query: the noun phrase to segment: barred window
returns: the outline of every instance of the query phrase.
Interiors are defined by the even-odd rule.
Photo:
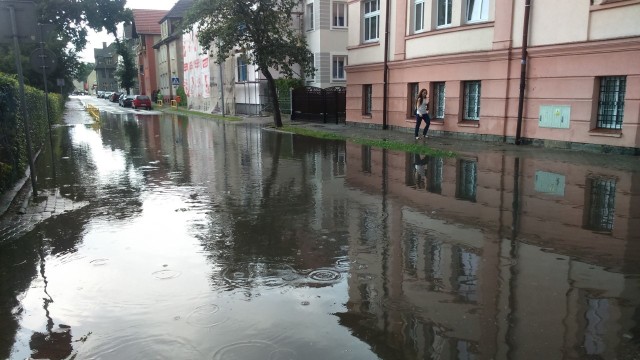
[[[584,224],[585,228],[597,231],[607,232],[611,232],[613,228],[615,209],[616,180],[609,178],[587,178],[585,213],[584,216]]]
[[[626,77],[622,76],[618,76],[614,77],[600,77],[600,86],[597,121],[596,128],[613,129],[621,129],[623,120],[624,108],[624,102],[626,86]]]
[[[419,83],[410,83],[408,84],[407,111],[407,117],[414,117],[416,114],[416,106],[417,98],[419,90]]]
[[[432,90],[433,97],[433,105],[431,114],[433,119],[444,119],[445,111],[445,82],[433,82],[433,92]]]
[[[363,85],[363,115],[371,115],[372,109],[372,85],[370,84],[365,84],[367,85]]]
[[[441,194],[442,192],[443,175],[444,163],[444,159],[440,157],[429,157],[427,165],[427,191],[433,193]]]
[[[464,84],[464,101],[463,120],[473,120],[478,121],[480,116],[480,108],[481,86],[481,81],[465,81]]]

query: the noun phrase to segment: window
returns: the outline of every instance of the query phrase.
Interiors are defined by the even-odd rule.
[[[609,178],[588,178],[586,185],[586,195],[584,219],[584,227],[596,231],[607,232],[611,232],[613,228],[615,209],[616,180]]]
[[[471,120],[478,121],[480,114],[480,107],[481,85],[480,81],[465,81],[464,84],[464,99],[463,120]]]
[[[361,146],[362,158],[362,172],[367,173],[371,173],[372,169],[372,161],[371,150],[371,146],[367,145],[363,145]]]
[[[447,26],[451,25],[452,9],[452,0],[438,0],[437,5],[437,27]]]
[[[467,22],[485,21],[488,20],[489,4],[489,0],[466,0]]]
[[[332,17],[332,26],[335,28],[342,28],[347,27],[347,6],[346,2],[340,2],[334,1],[332,7],[333,12]]]
[[[417,98],[419,91],[419,83],[409,83],[408,86],[408,92],[407,101],[408,99],[407,108],[407,118],[411,118],[415,117],[416,113],[416,106]]]
[[[346,76],[344,68],[347,63],[347,57],[342,55],[335,55],[337,56],[333,56],[332,63],[332,79],[335,80],[346,80]]]
[[[247,64],[244,58],[242,57],[238,57],[237,61],[238,73],[238,82],[243,82],[247,81]]]
[[[433,193],[441,194],[442,190],[443,176],[444,163],[444,159],[440,157],[429,157],[428,159],[426,171],[427,171],[426,178],[427,176],[427,191]]]
[[[370,84],[366,84],[368,85],[363,85],[363,115],[371,115],[372,111],[372,85]]]
[[[414,32],[419,32],[424,30],[424,0],[415,0],[414,13]]]
[[[379,0],[368,0],[363,3],[364,11],[364,36],[363,40],[366,42],[377,41],[379,38],[379,17],[380,15]]]
[[[477,180],[477,162],[474,160],[469,160],[461,159],[458,164],[457,175],[456,198],[473,202],[476,202]]]
[[[314,28],[314,6],[313,2],[306,5],[306,29],[307,31],[315,29]]]
[[[433,99],[431,111],[432,118],[437,119],[444,119],[445,111],[445,82],[434,82],[432,91]]]
[[[596,128],[612,129],[621,129],[622,127],[624,108],[624,102],[626,87],[626,78],[623,76],[618,76],[614,77],[604,77],[600,78],[600,87]]]

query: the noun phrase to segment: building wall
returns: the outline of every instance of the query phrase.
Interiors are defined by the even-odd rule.
[[[144,38],[144,45],[142,49],[139,49],[138,58],[138,65],[143,65],[143,73],[139,72],[138,76],[140,87],[140,94],[146,95],[150,95],[153,91],[158,89],[156,65],[156,52],[153,48],[154,43],[159,40],[159,35],[147,34],[141,34]]]
[[[640,54],[640,23],[634,22],[640,11],[640,4],[636,1],[621,1],[604,5],[568,2],[558,5],[555,1],[546,0],[533,3],[531,13],[526,84],[521,135],[525,140],[552,143],[556,146],[575,146],[589,144],[600,149],[611,146],[632,151],[640,147],[640,68],[635,60]],[[434,23],[436,1],[426,2],[425,31],[412,32],[413,1],[392,0],[392,26],[390,36],[387,125],[411,129],[415,121],[409,110],[409,83],[416,83],[433,93],[432,82],[446,82],[445,117],[432,122],[431,130],[440,135],[513,139],[516,135],[520,77],[520,63],[524,7],[523,2],[492,0],[487,21],[465,24],[464,0],[453,0],[452,26],[437,28]],[[381,0],[379,41],[368,43],[361,42],[361,2],[349,2],[349,48],[347,122],[382,125],[384,38],[385,3]],[[600,78],[606,76],[626,76],[626,88],[622,129],[598,129],[596,123],[598,108]],[[464,105],[464,81],[481,81],[480,121],[465,121],[462,116]],[[562,114],[561,122],[541,123],[541,116],[546,107],[568,107],[570,114]],[[371,85],[373,90],[371,115],[363,115],[363,85]]]

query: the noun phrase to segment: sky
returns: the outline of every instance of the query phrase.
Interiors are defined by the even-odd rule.
[[[113,36],[104,32],[97,33],[89,28],[89,34],[87,38],[87,46],[83,51],[79,53],[80,60],[84,62],[95,62],[94,55],[94,48],[101,48],[104,41],[107,45],[115,41],[114,40]],[[149,9],[170,10],[178,0],[128,0],[125,7],[133,9]]]

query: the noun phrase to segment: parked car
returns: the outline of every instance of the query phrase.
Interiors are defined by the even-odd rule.
[[[149,96],[143,95],[135,95],[132,102],[132,108],[135,109],[143,108],[148,110],[152,110],[152,105],[151,100]]]
[[[122,93],[115,92],[110,95],[109,100],[112,102],[118,102],[119,98],[123,93]]]
[[[119,105],[122,107],[132,107],[132,102],[135,95],[123,95],[119,97]]]

